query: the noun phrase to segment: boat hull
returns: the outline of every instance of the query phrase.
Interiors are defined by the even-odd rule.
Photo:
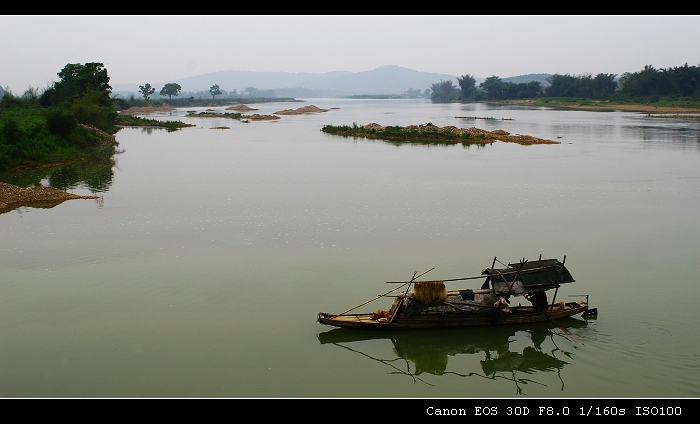
[[[512,307],[510,313],[497,315],[498,316],[465,313],[443,314],[426,314],[412,315],[400,314],[394,322],[381,322],[372,318],[372,314],[360,314],[334,315],[322,312],[318,314],[318,322],[327,325],[343,328],[371,330],[444,328],[518,324],[541,322],[573,316],[588,311],[588,302],[570,302],[563,305],[557,304],[548,306],[545,313],[533,307]]]

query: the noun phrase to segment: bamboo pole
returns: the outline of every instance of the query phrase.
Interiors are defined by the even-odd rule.
[[[432,268],[416,277],[414,273],[414,278],[409,281],[402,284],[402,285],[395,288],[370,300],[354,307],[340,314],[339,314],[335,316],[340,316],[346,314],[346,313],[365,305],[386,295],[396,290],[397,290],[405,285],[410,283],[414,281],[414,279],[421,276],[426,274],[435,268]]]
[[[398,315],[402,305],[403,305],[403,299],[405,299],[405,296],[400,298],[401,299],[398,303],[392,314],[390,316],[388,320],[389,323],[393,323]],[[407,294],[410,289],[411,282],[415,282],[414,281],[416,277],[416,273],[414,271],[414,276],[408,284],[406,291]]]

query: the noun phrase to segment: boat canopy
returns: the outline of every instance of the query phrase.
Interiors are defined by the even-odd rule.
[[[548,290],[557,287],[561,284],[566,283],[570,283],[575,281],[569,272],[561,262],[556,259],[545,259],[543,260],[521,262],[513,264],[509,263],[507,268],[498,269],[494,268],[486,269],[481,273],[488,276],[483,288],[488,286],[489,280],[497,295],[516,295]]]

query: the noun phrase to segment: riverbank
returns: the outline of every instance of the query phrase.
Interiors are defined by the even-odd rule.
[[[577,110],[602,111],[618,111],[648,113],[668,113],[677,114],[681,113],[700,114],[700,104],[674,105],[657,105],[645,104],[623,103],[615,103],[608,101],[587,100],[579,102],[571,102],[550,100],[530,99],[524,99],[522,100],[508,100],[496,102],[488,102],[494,104],[501,104],[525,106],[560,108],[565,108]]]

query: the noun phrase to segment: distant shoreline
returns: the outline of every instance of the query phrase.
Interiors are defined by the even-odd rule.
[[[618,111],[648,113],[700,113],[700,107],[690,106],[685,107],[677,106],[658,106],[638,104],[618,104],[601,101],[588,101],[584,104],[557,102],[545,102],[538,100],[505,100],[507,101],[489,102],[487,103],[527,106],[558,108],[564,108],[578,110],[601,111]]]

